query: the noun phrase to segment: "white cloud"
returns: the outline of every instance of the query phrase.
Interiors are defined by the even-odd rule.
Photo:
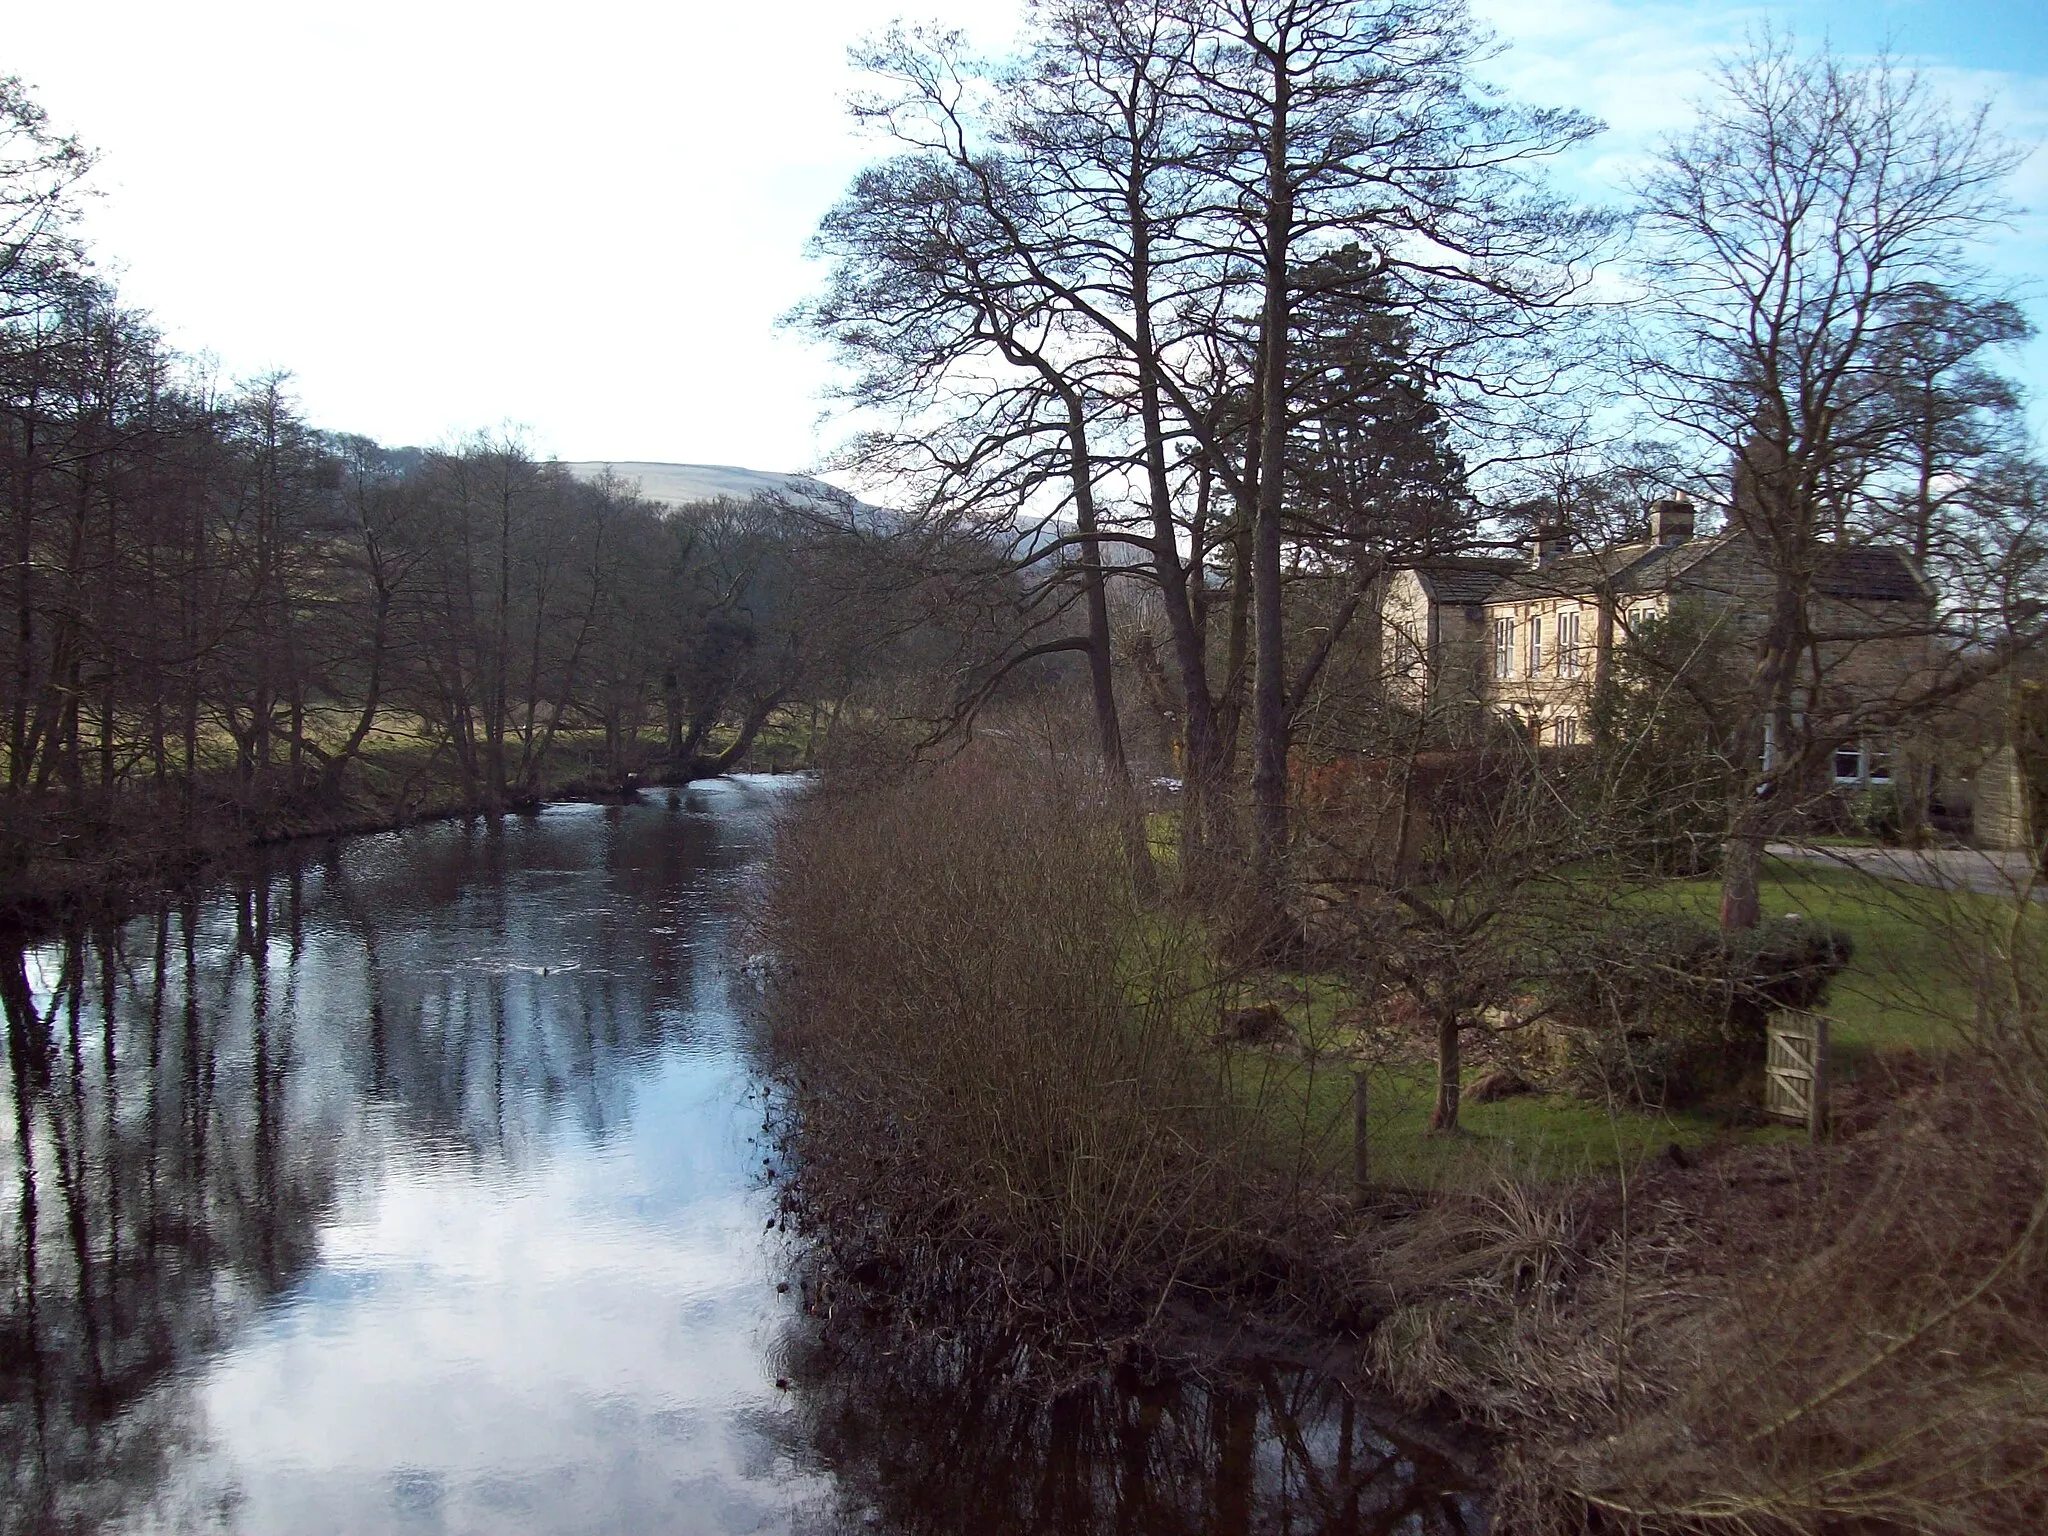
[[[151,308],[181,346],[216,350],[230,374],[284,366],[318,422],[409,442],[506,422],[526,424],[537,447],[570,458],[670,459],[791,470],[811,461],[824,360],[773,322],[818,279],[802,248],[818,217],[870,152],[843,115],[846,45],[900,13],[934,12],[1000,37],[1023,0],[790,0],[772,7],[612,0],[565,8],[519,0],[370,0],[286,6],[254,0],[86,0],[11,13],[4,68],[24,75],[56,119],[105,151],[90,231],[135,300]],[[1612,130],[1565,168],[1570,185],[1611,194],[1659,133],[1681,124],[1715,54],[1763,19],[1789,19],[1817,37],[1822,0],[1786,6],[1479,0],[1478,15],[1512,45],[1493,72],[1520,96],[1595,112]],[[1957,84],[1997,86],[2002,120],[2037,138],[2048,128],[2048,80],[1950,64]],[[2044,230],[2031,222],[2001,256],[2014,271],[2040,272]],[[2037,157],[2021,183],[2033,203],[2048,201],[2048,163]]]
[[[215,349],[231,373],[285,366],[317,421],[410,442],[509,420],[530,426],[536,445],[570,457],[673,458],[792,469],[811,456],[811,399],[822,365],[773,323],[814,281],[801,249],[817,218],[864,155],[842,115],[846,44],[894,14],[893,0],[741,7],[701,3],[490,4],[395,0],[301,6],[230,0],[175,5],[90,1],[10,13],[5,68],[28,79],[55,120],[104,150],[90,233],[123,270],[123,286],[187,347]],[[986,0],[968,13],[1007,16],[1009,0]]]

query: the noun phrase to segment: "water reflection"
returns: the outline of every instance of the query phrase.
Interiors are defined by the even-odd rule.
[[[907,1530],[1455,1531],[1440,1472],[1378,1436],[1328,1390],[1277,1379],[1251,1397],[1102,1390],[1048,1407],[1008,1390],[994,1362],[875,1343],[828,1351],[784,1295],[760,1164],[760,1099],[731,1001],[725,927],[773,822],[772,780],[699,787],[686,797],[366,838],[260,869],[209,898],[39,944],[0,943],[9,1100],[0,1149],[0,1453],[7,1460],[0,1536],[50,1531],[738,1531],[890,1526]]]
[[[1461,1473],[1445,1457],[1377,1426],[1339,1385],[1307,1371],[1250,1365],[1226,1383],[1150,1382],[1128,1371],[1048,1399],[1013,1388],[1020,1355],[998,1343],[977,1346],[883,1330],[831,1334],[796,1325],[784,1343],[799,1411],[799,1439],[835,1476],[835,1502],[808,1529],[895,1533],[1034,1532],[1233,1536],[1464,1536],[1485,1530],[1484,1514]]]

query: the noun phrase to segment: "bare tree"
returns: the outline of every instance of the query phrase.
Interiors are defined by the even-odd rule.
[[[1252,792],[1257,860],[1269,877],[1287,841],[1287,750],[1291,729],[1282,588],[1287,467],[1297,415],[1290,397],[1297,308],[1304,299],[1367,295],[1406,319],[1412,342],[1442,374],[1462,367],[1489,375],[1495,388],[1520,384],[1510,343],[1527,335],[1529,313],[1559,306],[1577,290],[1577,261],[1601,231],[1600,221],[1547,196],[1529,173],[1532,165],[1588,137],[1596,125],[1576,113],[1525,109],[1474,91],[1469,74],[1487,42],[1460,5],[1434,0],[1223,0],[1214,6],[1197,73],[1211,114],[1210,151],[1242,230],[1231,242],[1257,306],[1252,392],[1257,403],[1256,451],[1240,493],[1252,509],[1252,582],[1257,665],[1254,687]],[[1324,260],[1340,246],[1351,260]]]
[[[93,165],[94,155],[76,137],[57,134],[50,128],[46,112],[35,102],[18,76],[0,76],[0,293],[1,313],[10,313],[17,282],[50,262],[63,262],[73,254],[62,236],[74,216],[76,187]]]
[[[1764,848],[1838,744],[1892,729],[1957,692],[2030,638],[1938,617],[1932,624],[1851,623],[1816,590],[1832,550],[1833,495],[1900,450],[1893,414],[1868,408],[1875,393],[1896,386],[1900,332],[1930,291],[1981,314],[1989,287],[1969,251],[2007,212],[2001,187],[2017,156],[1987,133],[1983,111],[1951,111],[1922,79],[1885,59],[1859,70],[1767,34],[1724,68],[1696,126],[1672,142],[1641,188],[1649,302],[1634,371],[1654,411],[1737,465],[1730,523],[1753,543],[1764,575],[1747,684],[1730,706],[1740,715],[1740,746],[1729,782],[1722,921],[1729,928],[1755,925]],[[1910,683],[1848,704],[1820,684],[1859,647],[1919,644],[1929,665]]]
[[[925,447],[937,422],[972,424],[946,470],[963,500],[1062,440],[1084,550],[1114,539],[1139,552],[1179,687],[1175,721],[1188,793],[1182,875],[1199,874],[1204,844],[1228,836],[1221,812],[1247,665],[1255,655],[1256,823],[1267,869],[1286,842],[1285,760],[1293,713],[1331,647],[1312,644],[1296,677],[1285,674],[1283,523],[1297,434],[1330,403],[1296,399],[1311,377],[1289,361],[1311,287],[1325,326],[1348,294],[1397,315],[1421,376],[1530,389],[1529,313],[1568,298],[1580,276],[1572,263],[1599,226],[1542,194],[1531,167],[1591,131],[1575,114],[1527,112],[1478,95],[1466,78],[1479,46],[1462,9],[1446,2],[1168,5],[1160,0],[1070,0],[1048,8],[1016,60],[976,60],[957,37],[894,34],[861,60],[884,84],[861,110],[907,148],[903,157],[864,174],[823,235],[839,263],[830,297],[810,313],[907,416],[897,440]],[[1228,599],[1227,645],[1213,657],[1208,629],[1221,584]],[[1324,638],[1348,624],[1372,572],[1363,570]],[[1084,556],[1092,636],[1101,635],[1090,557]]]

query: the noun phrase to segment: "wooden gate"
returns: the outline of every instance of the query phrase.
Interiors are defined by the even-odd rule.
[[[1769,1026],[1766,1063],[1765,1112],[1774,1118],[1807,1124],[1811,1139],[1818,1141],[1826,1125],[1828,1084],[1827,1079],[1828,1030],[1825,1016],[1791,1011]]]

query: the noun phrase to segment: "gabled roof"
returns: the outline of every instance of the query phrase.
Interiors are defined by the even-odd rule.
[[[1496,602],[1536,600],[1589,593],[1608,587],[1621,594],[1661,589],[1680,560],[1688,566],[1696,560],[1696,546],[1717,544],[1718,538],[1665,545],[1645,540],[1597,550],[1556,556],[1540,565],[1523,564],[1486,600]]]
[[[1667,591],[1717,554],[1741,551],[1743,535],[1731,529],[1712,536],[1665,544],[1644,541],[1554,558],[1540,566],[1521,564],[1484,599],[1488,602],[1527,601],[1592,593],[1607,585],[1619,597]],[[1821,546],[1812,590],[1818,595],[1849,601],[1930,601],[1933,594],[1905,549],[1893,545],[1831,544]]]
[[[1511,558],[1473,557],[1444,557],[1436,559],[1419,560],[1408,566],[1422,581],[1433,600],[1441,604],[1468,605],[1489,601],[1494,590],[1520,563]]]

